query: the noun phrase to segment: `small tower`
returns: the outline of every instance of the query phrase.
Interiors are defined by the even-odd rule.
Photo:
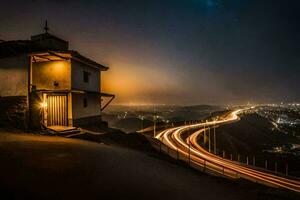
[[[43,50],[60,51],[66,51],[69,49],[68,44],[68,42],[49,33],[50,28],[48,27],[48,23],[46,19],[43,29],[44,29],[44,33],[36,35],[31,36],[31,42],[33,46],[39,49]]]
[[[45,24],[45,28],[44,26],[45,34],[47,34],[50,29],[49,30],[48,24],[46,19]]]

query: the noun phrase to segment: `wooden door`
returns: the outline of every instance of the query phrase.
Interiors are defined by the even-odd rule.
[[[68,126],[68,120],[67,95],[48,95],[47,98],[47,125],[50,126]]]

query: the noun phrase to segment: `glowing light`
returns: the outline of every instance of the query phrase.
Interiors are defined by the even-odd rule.
[[[46,102],[42,102],[41,104],[40,102],[40,107],[42,108],[46,108],[47,107],[47,103]]]

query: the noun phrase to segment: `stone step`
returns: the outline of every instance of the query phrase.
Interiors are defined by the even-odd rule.
[[[46,127],[47,132],[52,135],[65,136],[76,134],[81,132],[81,129],[76,127],[70,128],[66,128],[65,130],[61,130],[53,128]]]

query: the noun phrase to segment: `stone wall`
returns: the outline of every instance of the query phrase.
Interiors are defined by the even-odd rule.
[[[27,122],[26,124],[27,116],[27,112],[28,108],[27,103],[27,97],[25,96],[8,96],[4,97],[0,97],[0,127],[27,129]]]
[[[21,56],[17,56],[5,58],[0,58],[0,81],[1,79],[0,87],[0,96],[26,96],[28,92],[28,68],[29,64],[28,61],[29,59],[27,55],[19,55]]]

